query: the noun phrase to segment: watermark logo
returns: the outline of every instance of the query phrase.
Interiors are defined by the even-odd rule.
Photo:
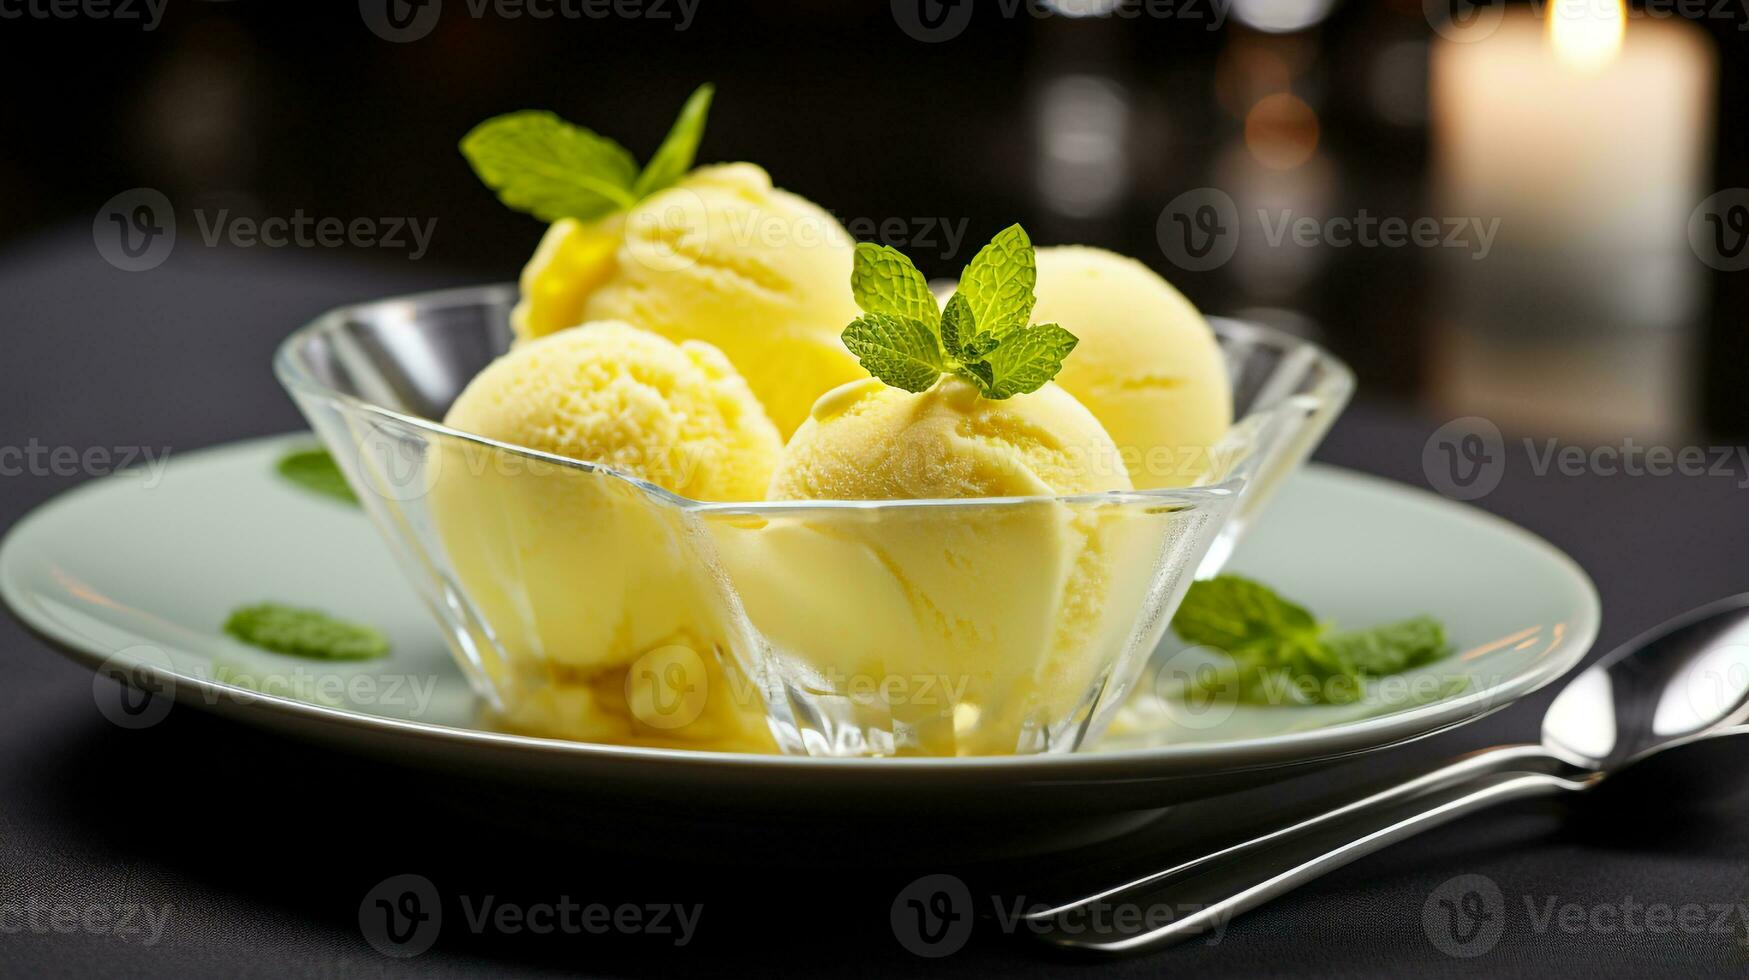
[[[327,672],[294,665],[289,672],[281,668],[261,669],[220,662],[209,671],[197,667],[195,675],[215,686],[213,691],[201,690],[200,695],[207,704],[215,704],[222,698],[241,704],[254,704],[265,698],[284,698],[333,707],[391,707],[411,718],[424,717],[433,702],[439,678],[434,674],[416,674],[353,672]]]
[[[915,40],[927,43],[939,43],[949,41],[961,35],[970,23],[972,12],[972,0],[892,0],[891,7],[893,18],[903,32]]]
[[[1263,669],[1247,666],[1214,647],[1196,646],[1179,649],[1158,666],[1152,680],[1152,698],[1141,703],[1164,714],[1167,726],[1188,731],[1212,731],[1228,722],[1240,706],[1264,706],[1323,704],[1366,704],[1382,711],[1425,704],[1479,691],[1498,692],[1503,678],[1496,675],[1452,675],[1434,671],[1413,671],[1384,675],[1286,667]],[[1519,639],[1529,639],[1535,631],[1526,631]]]
[[[436,887],[429,879],[417,874],[400,874],[386,879],[367,892],[359,906],[358,919],[361,933],[370,945],[380,953],[395,958],[409,958],[423,953],[434,944],[441,929],[442,919],[441,903]]]
[[[92,680],[93,697],[99,711],[110,722],[124,729],[137,730],[155,726],[168,715],[174,703],[176,687],[171,660],[163,650],[149,645],[134,645],[116,652],[100,664]]]
[[[614,19],[671,22],[675,31],[688,30],[698,11],[700,0],[465,0],[465,15],[480,21],[490,17],[502,20],[601,20]],[[442,0],[360,0],[360,15],[367,27],[377,36],[394,43],[410,43],[429,37],[442,16]]]
[[[1446,497],[1462,501],[1476,500],[1492,492],[1500,482],[1505,470],[1505,448],[1502,433],[1491,420],[1476,415],[1449,421],[1435,431],[1424,445],[1422,457],[1423,471],[1429,485]]]
[[[1208,271],[1225,265],[1233,256],[1238,246],[1240,221],[1237,207],[1231,196],[1216,188],[1204,187],[1182,193],[1170,201],[1157,220],[1156,235],[1159,246],[1172,264],[1187,271],[1196,272]]]
[[[697,934],[703,911],[703,904],[581,902],[564,893],[551,901],[524,903],[501,900],[496,895],[459,895],[462,926],[473,935],[547,935],[556,933],[573,936],[614,934],[659,937],[677,947],[688,945]],[[367,892],[360,904],[358,918],[361,934],[374,949],[386,956],[403,960],[430,950],[443,930],[444,920],[441,897],[431,880],[416,873],[390,876]]]
[[[139,272],[157,268],[168,259],[175,246],[177,233],[175,212],[167,196],[154,188],[140,187],[121,192],[110,199],[99,209],[93,223],[93,239],[99,253],[110,265],[122,271]]]
[[[408,43],[423,39],[433,31],[442,13],[442,0],[359,0],[360,15],[367,27],[380,38],[395,43]]]
[[[1749,489],[1749,445],[1683,445],[1648,443],[1627,436],[1617,443],[1583,444],[1565,443],[1556,438],[1525,438],[1514,446],[1523,453],[1530,475],[1539,478],[1551,476],[1643,479],[1682,478],[1728,479],[1739,489]],[[1488,495],[1498,486],[1505,469],[1507,447],[1496,425],[1486,418],[1472,416],[1449,421],[1430,436],[1423,448],[1423,469],[1429,485],[1445,496],[1458,500],[1473,500]]]
[[[442,444],[429,442],[415,433],[394,427],[390,423],[374,421],[366,424],[356,437],[357,453],[355,459],[361,481],[369,491],[384,500],[402,502],[418,501],[429,494],[441,476],[445,456]]]
[[[625,697],[632,715],[641,723],[660,730],[674,730],[690,724],[702,715],[710,694],[709,674],[705,662],[693,649],[682,645],[668,645],[648,651],[635,661],[625,678]]]
[[[1222,267],[1235,256],[1243,235],[1258,234],[1254,242],[1269,250],[1327,248],[1446,248],[1467,250],[1474,261],[1486,259],[1499,230],[1500,218],[1376,215],[1363,208],[1351,215],[1311,215],[1285,209],[1260,208],[1242,213],[1227,193],[1207,186],[1178,195],[1162,211],[1156,223],[1156,240],[1170,263],[1186,271],[1203,272]],[[1256,229],[1246,230],[1241,226],[1255,220]]]
[[[1423,13],[1428,24],[1442,37],[1458,43],[1468,43],[1480,41],[1492,35],[1505,19],[1505,3],[1498,0],[1422,0]]]
[[[890,909],[890,923],[895,937],[906,950],[920,957],[939,958],[954,954],[965,946],[973,929],[973,906],[969,889],[963,881],[951,874],[933,874],[916,879],[898,893]]]
[[[1687,901],[1683,902],[1643,901],[1630,894],[1600,902],[1563,901],[1560,895],[1516,895],[1510,905],[1496,882],[1481,874],[1463,874],[1443,882],[1428,895],[1422,910],[1424,931],[1432,945],[1455,958],[1477,958],[1495,949],[1505,932],[1508,917],[1531,936],[1542,937],[1554,932],[1572,936],[1599,935],[1652,936],[1682,935],[1714,937],[1737,945],[1749,924],[1749,903],[1740,899],[1716,902]]]
[[[225,245],[234,248],[371,248],[405,252],[410,261],[422,260],[432,243],[438,220],[388,216],[346,218],[310,215],[300,208],[289,215],[258,217],[234,214],[228,207],[215,210],[198,208],[192,211],[202,245],[209,248]],[[117,270],[139,272],[157,268],[166,261],[177,243],[178,214],[167,196],[154,188],[134,188],[113,197],[100,208],[93,222],[93,239],[100,255]]]
[[[1238,684],[1231,670],[1219,666],[1230,659],[1223,653],[1208,647],[1193,646],[1178,650],[1159,665],[1153,680],[1154,693],[1173,724],[1189,730],[1206,731],[1226,723],[1233,715],[1239,702]]]
[[[1713,269],[1726,272],[1736,272],[1749,267],[1749,188],[1730,188],[1713,194],[1700,203],[1691,214],[1687,226],[1687,236],[1691,248],[1699,259]]]
[[[941,216],[843,216],[834,213],[713,205],[691,187],[673,187],[641,204],[627,216],[622,256],[644,269],[661,274],[680,272],[728,249],[839,250],[843,245],[845,230],[859,240],[876,240],[915,256],[932,254],[945,261],[961,254],[970,219]]]
[[[674,273],[694,266],[708,250],[713,236],[730,234],[725,228],[713,227],[711,207],[697,191],[686,187],[673,187],[662,193],[659,200],[636,209],[627,217],[624,235],[624,252],[633,262],[655,273]]]
[[[1491,878],[1477,874],[1463,874],[1447,880],[1431,892],[1424,904],[1422,915],[1424,930],[1429,940],[1445,954],[1459,958],[1471,958],[1483,955],[1494,949],[1503,935],[1505,920],[1505,899],[1499,887]]]
[[[1698,731],[1740,710],[1749,698],[1749,646],[1741,644],[1723,644],[1709,649],[1700,660],[1683,673],[1684,699],[1680,701],[1665,697],[1658,706],[1653,718],[1653,729],[1660,735],[1680,736]]]
[[[988,15],[1008,20],[1024,17],[1040,20],[1060,17],[1077,19],[1092,18],[1130,20],[1174,20],[1200,23],[1206,31],[1215,31],[1223,26],[1234,5],[1234,0],[992,0],[983,8]],[[973,0],[891,0],[892,17],[902,31],[915,40],[926,43],[940,43],[955,39],[965,31],[972,17]]]
[[[1011,896],[990,895],[994,927],[1004,935],[1126,936],[1134,937],[1157,932],[1177,922],[1187,935],[1198,935],[1205,946],[1221,944],[1232,913],[1196,903],[1145,903],[1093,900],[1060,906],[1030,901],[1023,895]],[[965,947],[974,928],[973,900],[965,882],[952,874],[933,874],[916,879],[897,894],[890,911],[890,925],[902,947],[917,956],[934,959],[952,955]]]
[[[1531,0],[1521,6],[1532,16],[1546,23],[1557,20],[1582,26],[1612,24],[1624,19],[1628,22],[1666,20],[1712,21],[1733,24],[1738,32],[1749,30],[1749,5],[1742,0],[1643,0],[1623,6],[1616,0]],[[1505,20],[1507,0],[1422,0],[1422,10],[1427,23],[1442,37],[1458,43],[1479,42],[1493,35]]]

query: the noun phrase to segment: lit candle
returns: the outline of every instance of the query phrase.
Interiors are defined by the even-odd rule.
[[[1438,206],[1444,215],[1500,219],[1497,242],[1487,259],[1443,257],[1449,294],[1440,316],[1446,323],[1437,366],[1448,402],[1469,411],[1587,434],[1675,430],[1683,425],[1690,394],[1682,385],[1701,268],[1686,244],[1689,214],[1702,199],[1711,139],[1716,64],[1712,45],[1696,26],[1679,20],[1629,20],[1621,0],[1554,0],[1542,19],[1526,8],[1493,12],[1499,20],[1452,32],[1433,47],[1430,71]]]

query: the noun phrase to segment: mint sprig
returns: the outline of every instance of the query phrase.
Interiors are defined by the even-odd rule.
[[[1340,703],[1361,697],[1363,680],[1397,673],[1440,659],[1452,651],[1443,625],[1428,615],[1360,630],[1334,632],[1304,608],[1257,582],[1233,574],[1193,583],[1174,617],[1172,628],[1185,642],[1222,651],[1233,659],[1233,670],[1219,685],[1241,702],[1277,703],[1285,697],[1297,703]]]
[[[673,185],[692,168],[705,126],[714,88],[706,83],[695,90],[649,164],[640,171],[631,153],[616,142],[546,111],[526,110],[493,117],[474,127],[460,142],[460,149],[481,181],[496,192],[505,205],[549,222],[568,217],[587,221],[634,206],[640,200]]]
[[[996,401],[1035,391],[1054,378],[1078,340],[1058,324],[1030,324],[1037,278],[1035,252],[1029,237],[1018,224],[1003,230],[973,258],[962,274],[958,289],[943,309],[939,306],[920,271],[904,254],[888,246],[860,242],[856,248],[851,283],[853,297],[866,315],[852,322],[843,333],[843,341],[870,374],[887,384],[913,393],[927,390],[944,374],[953,374],[975,385],[983,396]]]

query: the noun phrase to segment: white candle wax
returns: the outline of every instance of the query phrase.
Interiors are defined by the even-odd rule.
[[[1501,238],[1511,246],[1645,252],[1685,248],[1687,216],[1701,199],[1712,130],[1715,54],[1703,32],[1688,22],[1636,18],[1627,23],[1620,50],[1604,64],[1587,68],[1564,59],[1545,30],[1544,19],[1526,8],[1509,10],[1492,34],[1470,43],[1443,39],[1432,50],[1430,74],[1434,115],[1435,171],[1441,204],[1459,214],[1501,217]],[[1567,16],[1552,8],[1545,16]]]
[[[1712,139],[1716,57],[1702,30],[1687,22],[1636,17],[1627,22],[1617,51],[1593,25],[1580,24],[1579,45],[1559,52],[1544,18],[1596,15],[1598,0],[1582,0],[1579,11],[1511,9],[1493,29],[1435,43],[1430,66],[1437,213],[1499,221],[1495,247],[1485,259],[1439,255],[1444,289],[1433,350],[1435,395],[1453,412],[1489,414],[1507,424],[1590,436],[1681,431],[1689,414],[1693,322],[1704,268],[1687,247],[1690,212],[1705,198]]]

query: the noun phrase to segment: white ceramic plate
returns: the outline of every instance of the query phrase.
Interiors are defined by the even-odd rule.
[[[1344,625],[1360,626],[1423,612],[1443,618],[1460,653],[1404,680],[1409,701],[1350,705],[1189,708],[1144,697],[1133,704],[1127,729],[1076,755],[953,759],[841,759],[719,754],[577,743],[504,734],[487,726],[437,632],[361,511],[286,483],[273,472],[278,457],[311,438],[292,436],[251,441],[178,457],[153,487],[140,475],[121,474],[74,490],[37,510],[12,529],[0,550],[0,596],[28,627],[82,664],[114,667],[172,689],[177,700],[265,726],[399,760],[572,790],[601,803],[674,804],[708,820],[728,813],[883,814],[948,811],[1071,820],[1117,815],[1268,782],[1286,771],[1413,739],[1480,717],[1553,680],[1575,664],[1595,637],[1600,612],[1592,585],[1573,561],[1535,536],[1479,511],[1381,480],[1316,465],[1294,478],[1235,555],[1230,569],[1257,577]],[[330,664],[284,657],[240,644],[219,629],[231,608],[264,599],[312,606],[383,628],[394,644],[390,658],[357,664]],[[1413,703],[1457,676],[1467,692]],[[290,695],[263,694],[227,679],[246,675]]]

